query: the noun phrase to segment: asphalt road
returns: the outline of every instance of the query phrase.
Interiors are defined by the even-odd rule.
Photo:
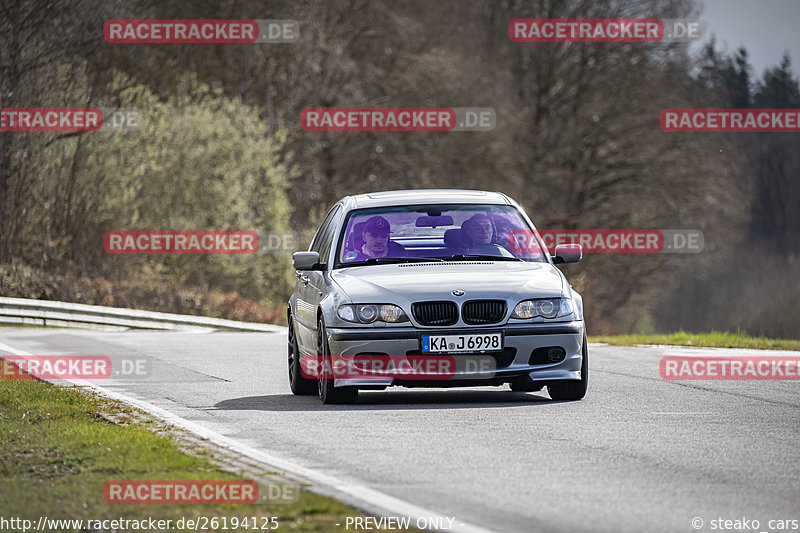
[[[101,386],[143,400],[248,445],[349,482],[360,483],[412,503],[496,531],[578,532],[668,532],[713,531],[712,519],[759,519],[759,531],[770,531],[769,519],[800,520],[800,381],[666,381],[659,378],[658,361],[664,355],[753,355],[765,352],[738,350],[590,346],[591,376],[588,396],[581,402],[552,402],[545,393],[517,393],[498,388],[434,390],[393,388],[382,392],[362,392],[356,406],[323,406],[316,397],[292,397],[285,375],[285,335],[253,333],[97,332],[3,328],[0,332],[1,343],[35,354],[82,354],[147,359],[150,373],[144,378],[109,378]],[[705,522],[699,530],[691,525],[697,516]],[[768,352],[772,355],[800,355],[796,352]]]

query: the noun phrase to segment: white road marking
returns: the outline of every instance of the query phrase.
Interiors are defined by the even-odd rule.
[[[704,347],[677,345],[667,345],[637,344],[632,347],[655,349],[659,349],[663,355],[698,356],[719,356],[720,352],[724,351],[728,357],[737,356],[763,356],[767,355],[772,356],[795,356],[800,354],[800,351],[794,350],[780,350],[745,348],[734,348]]]

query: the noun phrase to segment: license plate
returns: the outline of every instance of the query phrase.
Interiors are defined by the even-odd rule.
[[[422,353],[462,353],[496,351],[502,351],[503,347],[503,341],[501,333],[489,333],[485,334],[447,335],[427,335],[422,337]]]

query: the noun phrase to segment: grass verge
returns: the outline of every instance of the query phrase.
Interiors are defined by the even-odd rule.
[[[61,387],[33,379],[0,379],[0,517],[30,519],[35,527],[40,516],[75,520],[132,519],[171,519],[173,525],[181,518],[217,517],[219,526],[204,531],[246,531],[243,527],[233,528],[231,518],[259,517],[255,529],[249,521],[249,529],[263,530],[265,522],[261,517],[277,517],[278,531],[343,531],[346,517],[365,516],[360,512],[333,499],[302,490],[296,502],[240,505],[190,504],[109,504],[104,500],[103,487],[108,480],[240,480],[247,479],[222,470],[206,459],[179,451],[175,439],[155,434],[146,422],[118,426],[99,413],[125,418],[126,412],[141,420],[141,413],[120,402],[113,402],[77,387]],[[82,527],[59,527],[58,531],[88,531],[85,521]],[[222,517],[227,517],[227,528],[222,528]]]
[[[714,332],[697,334],[680,331],[672,334],[645,334],[602,336],[590,336],[588,341],[618,345],[655,344],[703,347],[738,348],[776,350],[800,350],[800,340],[784,339],[773,339],[765,337],[755,337],[739,333],[721,332]]]

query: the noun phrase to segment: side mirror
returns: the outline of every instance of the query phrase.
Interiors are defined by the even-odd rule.
[[[292,257],[292,262],[295,270],[304,271],[320,269],[320,257],[318,252],[295,252]]]
[[[555,264],[568,263],[574,263],[580,261],[582,257],[582,247],[578,244],[563,244],[555,246],[555,253],[552,257]]]

